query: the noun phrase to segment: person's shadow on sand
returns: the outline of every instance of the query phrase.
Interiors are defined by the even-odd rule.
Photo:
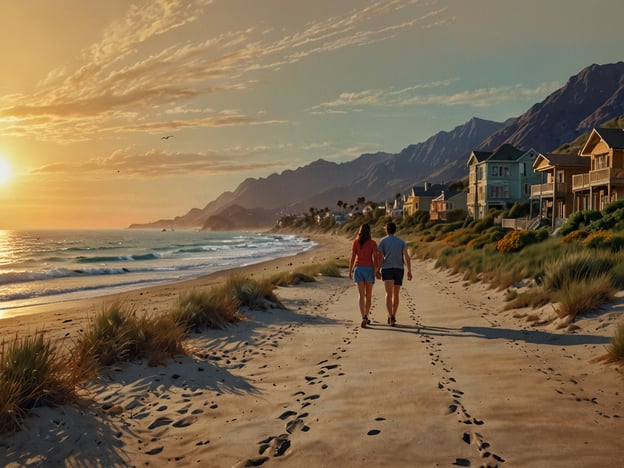
[[[562,334],[552,333],[541,330],[523,330],[509,329],[494,327],[477,327],[467,326],[459,328],[453,328],[424,325],[421,330],[421,333],[431,336],[449,336],[463,338],[504,339],[502,340],[521,341],[534,344],[566,346],[573,345],[600,344],[607,344],[611,342],[611,338],[606,336],[602,336],[582,334]]]

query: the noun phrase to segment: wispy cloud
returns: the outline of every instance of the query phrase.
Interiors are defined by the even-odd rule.
[[[94,158],[78,163],[55,163],[42,166],[31,171],[31,175],[53,175],[74,174],[78,171],[85,176],[100,177],[109,177],[113,175],[118,177],[139,178],[164,178],[182,175],[215,175],[260,170],[283,168],[286,164],[282,161],[266,161],[256,159],[257,154],[249,153],[240,153],[236,154],[228,153],[172,153],[160,150],[152,150],[142,151],[134,146],[116,151],[106,158]]]
[[[276,69],[314,55],[346,47],[361,46],[385,40],[409,28],[426,27],[445,22],[444,9],[435,9],[435,2],[392,0],[367,2],[360,8],[307,24],[303,30],[292,33],[270,30],[258,31],[241,23],[241,28],[217,35],[198,38],[186,35],[195,23],[211,13],[212,0],[147,0],[140,5],[131,6],[124,17],[110,25],[104,32],[101,40],[85,49],[75,64],[51,71],[31,94],[0,96],[0,128],[6,134],[58,141],[75,141],[89,138],[104,131],[126,132],[226,125],[246,125],[262,123],[257,118],[243,114],[223,120],[210,113],[184,122],[171,118],[171,109],[200,109],[206,106],[193,104],[200,98],[215,94],[244,92],[257,85],[257,81],[247,75],[260,69]],[[174,31],[186,40],[172,43],[164,48],[157,46],[164,36],[173,37]],[[137,126],[135,117],[140,114],[147,121]],[[254,18],[245,18],[248,24],[254,25]],[[263,115],[260,108],[253,115]]]
[[[422,91],[433,88],[446,87],[458,80],[454,79],[426,84],[416,85],[398,90],[388,90],[376,89],[342,93],[334,100],[319,104],[311,108],[310,112],[315,115],[359,112],[368,107],[401,107],[434,105],[445,106],[455,106],[462,105],[476,107],[492,107],[506,102],[523,101],[541,97],[553,92],[561,87],[561,83],[557,82],[544,83],[534,88],[526,87],[520,84],[490,88],[485,88],[445,94],[428,94]]]

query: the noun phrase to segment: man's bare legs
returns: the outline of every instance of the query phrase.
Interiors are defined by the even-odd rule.
[[[393,280],[384,281],[384,285],[386,294],[386,308],[388,313],[389,319],[389,324],[393,325],[396,321],[396,315],[399,305],[399,294],[401,285],[395,285]]]

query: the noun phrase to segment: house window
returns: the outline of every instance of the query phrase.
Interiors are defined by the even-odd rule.
[[[524,195],[529,195],[530,191],[530,187],[528,183],[527,185],[525,182],[524,187]]]
[[[607,168],[609,167],[608,162],[608,154],[601,154],[596,156],[595,157],[595,168],[596,170],[600,169]]]
[[[508,166],[492,166],[491,169],[491,175],[494,177],[499,177],[497,176],[505,177],[509,176],[510,170]]]
[[[509,198],[509,185],[504,185],[500,186],[490,186],[490,196],[493,198]]]

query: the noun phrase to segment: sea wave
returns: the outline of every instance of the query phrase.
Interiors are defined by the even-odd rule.
[[[135,254],[131,255],[109,256],[95,256],[91,257],[83,256],[76,258],[77,263],[108,263],[124,261],[136,261],[155,260],[161,258],[160,256],[152,253],[146,254]]]

